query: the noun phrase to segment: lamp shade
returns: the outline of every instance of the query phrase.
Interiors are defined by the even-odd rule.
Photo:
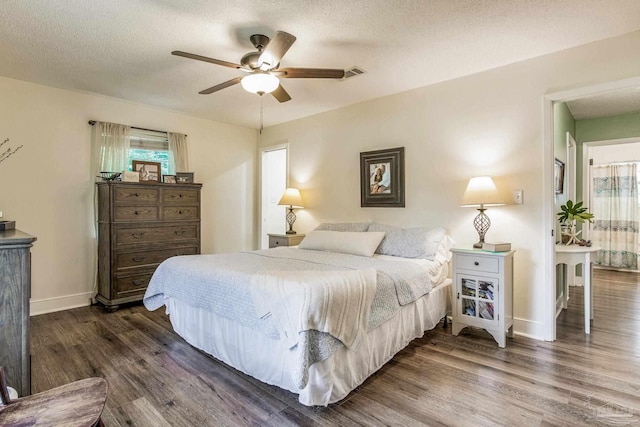
[[[299,190],[295,188],[287,188],[284,193],[279,202],[278,205],[282,205],[291,206],[295,208],[304,208],[303,204]]]
[[[483,176],[479,177],[474,177],[470,179],[463,196],[461,206],[466,207],[491,206],[501,206],[505,204],[504,200],[500,196],[494,183],[491,177],[487,176]]]
[[[242,78],[241,83],[242,86],[246,91],[254,93],[270,93],[274,91],[279,85],[279,79],[275,76],[271,74],[258,72],[255,72]]]

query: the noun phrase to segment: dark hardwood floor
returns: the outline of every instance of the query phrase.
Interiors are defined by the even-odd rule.
[[[238,425],[401,426],[434,425],[474,426],[496,425],[519,426],[640,425],[640,287],[638,275],[597,270],[594,274],[595,317],[590,336],[584,335],[581,288],[571,288],[569,307],[558,318],[558,341],[549,343],[517,336],[509,340],[505,349],[500,349],[486,331],[466,328],[457,338],[439,326],[411,344],[344,400],[328,407],[306,407],[298,403],[295,395],[264,384],[202,354],[173,333],[167,317],[161,309],[151,313],[141,306],[127,307],[115,313],[105,313],[100,307],[88,307],[32,317],[32,363],[33,391],[38,392],[86,377],[99,376],[107,380],[111,389],[102,418],[106,426],[234,426]]]

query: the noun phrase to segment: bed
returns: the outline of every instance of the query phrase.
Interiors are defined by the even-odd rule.
[[[234,254],[199,255],[174,257],[163,262],[154,273],[144,298],[144,304],[150,311],[165,306],[174,330],[190,344],[223,362],[259,380],[296,393],[301,404],[326,406],[342,399],[410,342],[438,324],[450,306],[451,280],[447,278],[451,240],[442,229],[402,229],[364,223],[351,232],[357,224],[324,224],[308,234],[298,247],[285,247]]]

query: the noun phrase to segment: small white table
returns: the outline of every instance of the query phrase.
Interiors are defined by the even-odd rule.
[[[561,264],[566,264],[568,268],[575,268],[575,265],[582,264],[582,272],[584,280],[584,305],[585,327],[585,333],[590,335],[590,320],[593,319],[593,296],[591,286],[592,260],[592,255],[596,255],[601,248],[596,246],[586,247],[588,246],[556,244],[555,249],[555,261],[556,265]],[[563,294],[563,308],[566,308],[566,301],[568,293],[568,285],[565,279]]]

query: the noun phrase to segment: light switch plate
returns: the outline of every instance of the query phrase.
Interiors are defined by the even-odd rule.
[[[515,190],[514,193],[514,198],[515,204],[522,204],[524,203],[524,199],[523,190]]]

